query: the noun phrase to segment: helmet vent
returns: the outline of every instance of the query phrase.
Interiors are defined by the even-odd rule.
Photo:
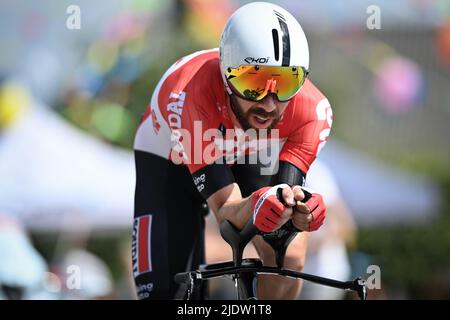
[[[276,15],[280,25],[280,27],[282,34],[283,55],[282,63],[282,66],[289,66],[290,64],[290,40],[288,26],[285,17],[280,13],[274,10],[275,15]]]
[[[275,60],[278,61],[279,59],[279,41],[278,30],[276,29],[272,29],[272,33],[274,48],[274,52]]]

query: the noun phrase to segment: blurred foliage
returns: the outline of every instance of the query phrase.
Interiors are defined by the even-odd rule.
[[[449,115],[439,110],[446,102],[442,95],[447,93],[439,87],[443,81],[449,78],[433,78],[435,74],[446,70],[430,64],[431,58],[428,51],[420,55],[423,46],[419,47],[418,43],[426,43],[425,39],[431,38],[429,34],[413,33],[397,35],[394,33],[392,45],[402,51],[417,55],[415,60],[428,68],[424,74],[432,86],[435,94],[442,94],[436,99],[429,99],[418,109],[414,109],[408,114],[393,116],[376,107],[377,103],[371,91],[372,76],[364,63],[354,54],[349,58],[342,58],[338,64],[332,64],[333,75],[345,75],[348,81],[336,81],[336,76],[329,76],[326,66],[317,66],[314,70],[313,79],[326,94],[333,107],[334,119],[332,133],[333,137],[358,150],[362,150],[371,156],[394,167],[427,177],[436,183],[440,190],[443,203],[435,218],[422,224],[411,224],[406,221],[404,225],[363,227],[359,231],[355,251],[369,255],[369,264],[376,264],[381,267],[382,287],[387,297],[410,298],[450,298],[450,209],[450,159],[449,146],[444,134],[439,137],[439,132],[446,132],[442,127]],[[332,61],[333,48],[315,48],[319,56],[315,61]],[[317,46],[328,46],[320,37],[316,39]],[[438,120],[431,115],[440,115]],[[371,43],[367,37],[364,43]],[[385,32],[385,37],[389,39],[389,34]]]
[[[144,68],[136,79],[129,83],[122,83],[113,77],[106,76],[100,88],[92,97],[82,92],[69,92],[61,105],[57,108],[63,117],[81,129],[114,145],[130,149],[132,148],[135,132],[141,117],[151,99],[151,95],[159,80],[169,66],[182,57],[198,50],[205,49],[188,37],[181,31],[166,43],[154,43],[155,46],[161,46],[165,48],[165,54],[157,57],[142,57],[143,60],[154,60],[158,63],[144,64]]]
[[[198,50],[207,48],[201,48],[199,45],[192,41],[182,33],[178,33],[177,40],[173,41],[168,44],[167,54],[157,60],[160,62],[149,65],[148,69],[143,72],[141,76],[132,83],[130,87],[130,92],[129,99],[127,103],[127,108],[132,111],[134,116],[140,118],[145,111],[145,107],[149,104],[153,91],[164,72],[175,62],[182,57]],[[132,140],[129,140],[128,147],[132,147]],[[132,138],[134,138],[134,129]]]
[[[386,227],[382,226],[369,228],[364,228],[360,230],[357,243],[358,250],[371,255],[374,263],[381,266],[382,285],[388,287],[383,289],[389,292],[389,288],[400,288],[407,294],[406,298],[425,299],[450,299],[450,293],[450,172],[447,164],[440,163],[439,158],[422,155],[421,156],[404,158],[398,157],[398,163],[403,167],[412,171],[425,173],[434,178],[439,183],[443,197],[443,204],[437,218],[420,225],[399,225]]]
[[[56,267],[58,262],[63,258],[64,253],[68,252],[68,250],[80,247],[99,257],[109,268],[112,274],[114,280],[118,280],[125,275],[129,276],[125,263],[131,264],[131,259],[129,262],[123,261],[123,251],[127,245],[131,251],[131,233],[126,231],[119,232],[97,233],[89,237],[87,243],[78,243],[67,238],[63,239],[65,236],[54,232],[47,232],[43,233],[37,232],[31,234],[31,238],[35,247],[50,265],[50,270]]]

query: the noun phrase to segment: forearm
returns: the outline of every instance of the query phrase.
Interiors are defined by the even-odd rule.
[[[251,216],[251,197],[247,197],[239,200],[229,201],[224,203],[221,208],[219,208],[215,214],[219,224],[226,220],[230,221],[234,226],[240,230],[244,228]]]
[[[243,229],[251,216],[251,197],[243,198],[239,187],[235,182],[217,191],[210,196],[207,201],[209,206],[215,215],[219,225],[225,220],[230,221],[237,229]]]

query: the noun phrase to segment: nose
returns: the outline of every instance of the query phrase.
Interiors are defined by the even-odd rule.
[[[276,105],[277,100],[275,96],[275,94],[271,93],[272,94],[268,94],[265,98],[261,100],[260,105],[260,107],[264,109],[267,113],[271,113],[272,112],[277,108],[277,103]]]

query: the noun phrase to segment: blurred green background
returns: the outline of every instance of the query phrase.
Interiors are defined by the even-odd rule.
[[[392,214],[401,217],[396,221],[356,218],[358,226],[357,241],[349,247],[355,273],[365,272],[361,264],[378,264],[382,271],[382,293],[373,293],[372,297],[406,299],[413,298],[450,299],[450,2],[443,0],[351,1],[322,1],[275,1],[299,19],[308,38],[311,54],[310,77],[331,102],[334,113],[332,136],[325,150],[334,143],[344,145],[396,171],[425,179],[433,200],[422,208],[418,218],[408,220],[408,207],[397,207]],[[132,150],[135,131],[153,90],[165,70],[179,58],[195,51],[218,46],[222,29],[231,13],[247,1],[207,0],[163,1],[142,0],[97,2],[83,1],[46,1],[32,2],[7,0],[0,3],[0,40],[2,47],[0,62],[0,156],[8,134],[30,111],[26,104],[30,101],[55,112],[67,122],[99,141],[120,150]],[[34,245],[50,266],[61,258],[71,247],[82,247],[100,257],[109,268],[115,284],[129,285],[129,272],[126,258],[122,261],[131,239],[131,217],[129,229],[125,224],[111,228],[86,227],[74,233],[69,222],[62,227],[33,226],[43,214],[42,208],[35,217],[27,205],[29,198],[16,196],[7,189],[11,184],[25,181],[24,176],[0,176],[0,212],[14,214],[29,231]],[[73,3],[81,9],[81,30],[67,29],[66,22],[70,15],[66,10]],[[367,9],[372,4],[380,9],[381,29],[368,29],[367,22],[373,12]],[[116,292],[108,297],[133,298],[132,292]],[[46,127],[44,123],[33,133],[38,137]],[[401,194],[403,190],[390,189],[389,194],[395,199],[396,193]],[[386,199],[373,199],[375,206]],[[421,195],[411,192],[410,200]],[[376,190],[366,190],[368,194],[376,195]],[[22,163],[28,167],[33,158]],[[362,217],[365,213],[351,208]],[[390,182],[385,180],[385,188],[389,188]],[[357,194],[345,194],[349,199]],[[60,183],[67,183],[63,176]]]

